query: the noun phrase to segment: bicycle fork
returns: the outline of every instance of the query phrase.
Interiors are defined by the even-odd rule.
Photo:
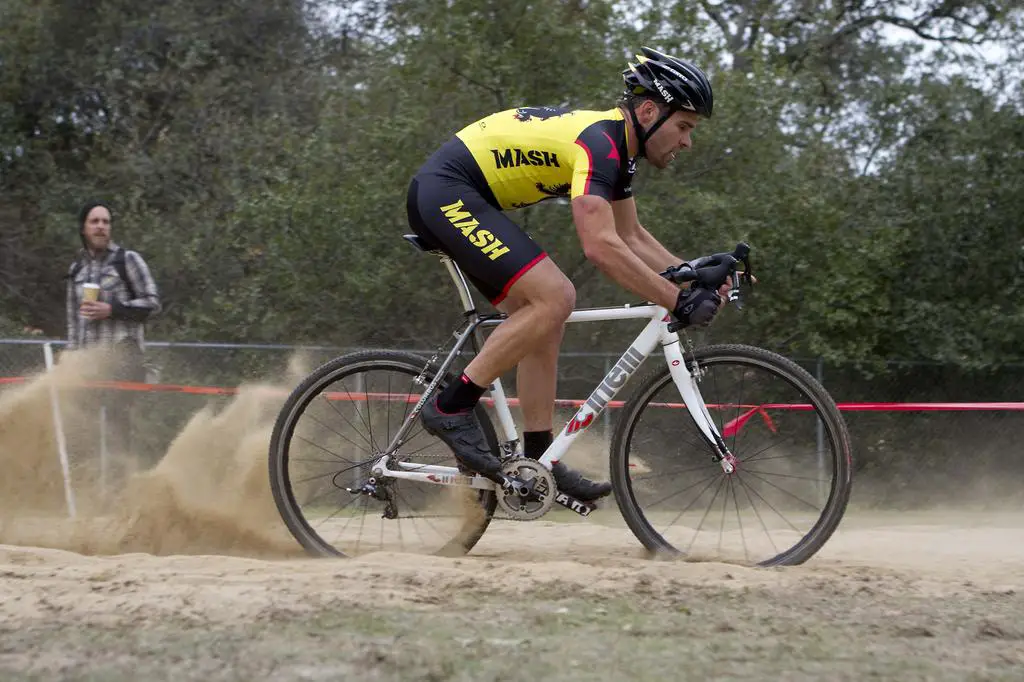
[[[698,385],[702,373],[695,362],[693,374],[686,366],[678,334],[669,330],[667,312],[665,308],[651,306],[632,310],[626,309],[617,312],[623,317],[651,317],[650,322],[556,437],[540,459],[541,463],[549,467],[563,456],[573,442],[601,413],[629,380],[640,364],[661,346],[673,380],[695,424],[714,454],[712,459],[721,465],[727,475],[735,472],[738,461],[728,448],[705,404]],[[570,320],[586,321],[589,311],[580,311],[570,316]],[[596,319],[614,319],[608,311],[600,310]]]
[[[675,338],[663,346],[664,351],[671,375],[695,424],[708,444],[715,452],[713,459],[720,464],[725,474],[730,475],[736,471],[738,460],[729,450],[708,410],[699,388],[702,370],[694,359],[692,371],[686,366],[678,335],[666,332]]]

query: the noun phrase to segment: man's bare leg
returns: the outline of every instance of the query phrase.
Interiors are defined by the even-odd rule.
[[[478,472],[503,485],[507,482],[500,470],[500,460],[490,449],[472,412],[485,389],[504,372],[515,366],[538,346],[549,345],[556,331],[563,327],[575,304],[575,291],[568,279],[550,260],[544,259],[535,265],[511,287],[506,298],[511,314],[489,336],[478,354],[469,364],[461,377],[446,387],[436,398],[423,406],[421,416],[425,429],[440,438],[452,448],[459,463],[466,469]]]
[[[422,417],[426,430],[440,437],[452,447],[460,464],[503,485],[507,483],[496,454],[490,452],[472,412],[483,391],[502,374],[526,359],[526,369],[521,371],[520,395],[525,395],[525,418],[529,428],[538,427],[544,431],[527,432],[545,439],[546,444],[550,444],[555,389],[558,350],[565,322],[575,306],[575,290],[563,273],[549,260],[545,259],[536,265],[512,286],[505,300],[509,316],[486,340],[480,352],[468,365],[459,381],[447,387],[436,400],[423,406]],[[580,500],[592,500],[610,493],[610,484],[592,482],[558,462],[553,465],[552,472],[558,489]]]
[[[523,417],[524,431],[551,431],[553,423],[553,415],[557,386],[558,360],[564,326],[547,338],[545,344],[532,351],[521,360],[517,369],[517,392]]]
[[[466,367],[465,373],[475,384],[485,387],[529,355],[539,351],[546,357],[553,353],[557,361],[558,346],[565,322],[575,305],[575,290],[571,283],[551,260],[545,259],[537,264],[511,287],[502,307],[509,312],[509,317],[490,334],[480,352]],[[550,402],[554,400],[554,386],[550,390]]]
[[[572,305],[557,318],[548,318],[552,321],[560,320],[559,324],[551,326],[547,335],[536,339],[532,348],[519,361],[517,369],[517,392],[523,417],[523,437],[524,455],[538,460],[551,444],[554,406],[556,396],[558,356],[565,328],[565,322],[574,307],[575,299],[573,294]],[[556,462],[552,469],[559,490],[582,500],[593,500],[608,494],[611,489],[610,484],[593,482],[560,462]],[[520,296],[513,296],[516,287],[512,286],[509,297],[499,306],[511,317],[521,315],[524,307],[530,305]],[[471,362],[466,371],[469,378],[473,379]]]
[[[557,372],[559,353],[565,327],[563,323],[521,359],[517,367],[517,392],[523,417],[524,431],[531,432],[552,431],[553,414],[557,385]],[[517,310],[517,303],[506,300],[499,307],[505,312],[511,314]]]
[[[565,327],[562,325],[533,350],[523,357],[517,368],[517,393],[523,418],[522,446],[524,454],[531,459],[539,459],[550,445],[552,441],[552,432],[554,405],[556,395],[558,358]],[[501,307],[507,312],[512,313],[512,304],[503,303]]]

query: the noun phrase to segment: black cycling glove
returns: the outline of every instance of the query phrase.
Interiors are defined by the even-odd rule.
[[[685,326],[705,326],[710,323],[718,311],[721,303],[721,298],[716,291],[700,287],[694,287],[679,292],[673,314]]]

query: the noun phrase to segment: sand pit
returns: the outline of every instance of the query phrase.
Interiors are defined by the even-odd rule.
[[[898,513],[857,509],[856,500],[836,535],[806,566],[761,570],[713,562],[651,561],[618,517],[613,504],[586,523],[495,521],[470,556],[453,559],[384,551],[346,560],[307,559],[279,521],[266,481],[266,447],[280,395],[267,386],[245,387],[227,407],[197,411],[154,469],[133,474],[115,500],[89,494],[87,470],[79,471],[81,515],[73,522],[65,517],[45,380],[0,395],[0,461],[6,474],[0,489],[0,664],[5,679],[503,679],[791,679],[893,679],[903,680],[1024,679],[1024,513],[939,510]],[[51,378],[71,392],[83,374],[70,358]],[[66,398],[68,420],[74,422],[75,402]]]

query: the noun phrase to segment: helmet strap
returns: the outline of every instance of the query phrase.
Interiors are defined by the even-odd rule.
[[[628,106],[634,128],[637,131],[638,149],[637,157],[645,157],[646,147],[646,141],[672,116],[673,112],[671,109],[660,117],[649,129],[644,129],[640,123],[637,116],[633,104]]]

